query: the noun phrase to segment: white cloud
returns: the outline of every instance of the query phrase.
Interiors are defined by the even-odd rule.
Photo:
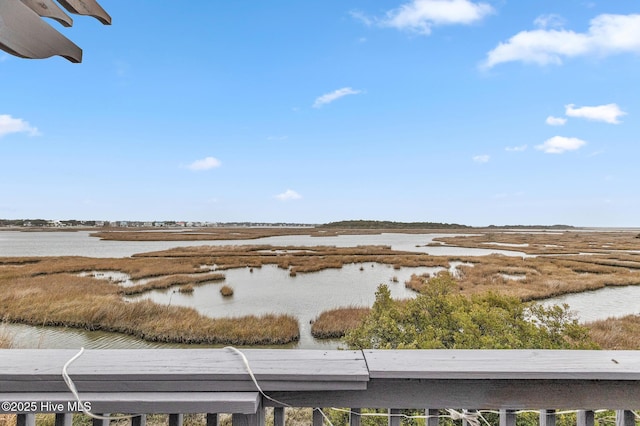
[[[470,24],[481,20],[495,11],[488,3],[475,3],[469,0],[412,0],[395,9],[388,11],[383,18],[370,18],[359,12],[351,12],[353,16],[369,26],[374,24],[384,27],[390,27],[402,30],[406,30],[425,35],[430,34],[433,26],[441,25]]]
[[[572,151],[576,150],[580,148],[586,144],[586,142],[582,140],[577,138],[558,136],[554,136],[546,141],[542,144],[535,147],[537,149],[549,154],[561,154],[567,151]]]
[[[355,95],[363,92],[359,90],[355,90],[350,87],[346,87],[339,89],[321,96],[316,99],[313,105],[314,108],[319,108],[326,104],[328,104],[336,100],[348,95]]]
[[[566,124],[567,120],[566,118],[550,116],[548,116],[545,121],[547,125],[556,126],[561,126],[565,124]]]
[[[604,56],[619,53],[640,53],[640,14],[624,15],[603,14],[596,17],[590,21],[590,26],[587,32],[582,33],[561,29],[540,29],[529,31],[523,31],[513,36],[506,42],[501,43],[487,54],[487,59],[480,65],[484,68],[490,68],[501,63],[516,61],[541,65],[556,64],[561,64],[564,58],[568,58],[587,55],[599,55]]]
[[[302,196],[295,191],[288,188],[285,192],[280,194],[276,195],[276,198],[282,201],[294,200],[303,198],[302,197]]]
[[[546,15],[541,15],[537,17],[534,21],[534,25],[539,28],[543,29],[550,28],[560,28],[564,26],[565,22],[564,18],[556,14],[544,14]]]
[[[213,157],[206,157],[206,158],[195,161],[187,166],[187,168],[193,171],[200,171],[209,170],[221,166],[221,162],[217,159]]]
[[[526,144],[524,145],[512,147],[506,147],[505,150],[509,152],[521,152],[526,150],[527,149],[527,145]]]
[[[490,156],[488,155],[477,155],[473,157],[473,161],[479,163],[486,163],[490,160]]]
[[[565,112],[567,116],[583,118],[595,121],[601,121],[612,124],[619,124],[620,122],[618,118],[627,114],[619,108],[616,103],[597,106],[589,106],[574,108],[574,104],[565,105]]]
[[[33,127],[27,122],[22,119],[14,118],[10,115],[4,114],[0,114],[0,138],[6,135],[14,133],[26,133],[31,136],[36,136],[41,135],[37,128]]]

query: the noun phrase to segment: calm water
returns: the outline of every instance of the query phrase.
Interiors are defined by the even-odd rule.
[[[128,257],[134,254],[167,249],[180,246],[211,246],[240,245],[309,246],[325,245],[340,247],[354,247],[360,245],[387,245],[396,250],[419,252],[436,255],[458,255],[479,256],[497,253],[505,255],[522,257],[527,255],[522,252],[494,248],[478,249],[443,246],[424,247],[433,241],[433,238],[452,234],[403,234],[389,233],[374,235],[347,235],[328,237],[313,237],[300,235],[271,237],[248,240],[222,241],[151,241],[147,242],[131,241],[104,241],[90,236],[88,231],[70,232],[36,232],[0,231],[0,256],[62,256],[111,257]]]
[[[152,299],[155,303],[192,307],[205,315],[213,317],[225,317],[274,313],[287,313],[297,317],[300,323],[301,338],[299,347],[304,348],[316,347],[316,342],[310,335],[311,322],[322,312],[336,307],[349,306],[367,307],[372,305],[375,300],[375,291],[380,283],[387,284],[394,298],[414,298],[416,293],[405,288],[404,282],[410,278],[411,274],[434,273],[443,268],[403,268],[396,270],[388,265],[369,263],[345,265],[342,269],[328,269],[318,272],[297,274],[294,278],[289,276],[289,272],[274,265],[266,265],[261,268],[254,268],[252,272],[247,268],[224,271],[227,279],[223,282],[197,286],[192,294],[183,294],[173,290],[155,291],[131,298],[130,300]],[[223,284],[233,288],[235,294],[231,297],[223,297],[219,291]]]
[[[158,303],[193,307],[205,315],[219,317],[271,313],[288,313],[298,317],[301,328],[301,341],[294,347],[305,348],[335,348],[340,344],[336,341],[320,342],[310,337],[310,323],[321,311],[344,306],[370,306],[373,302],[376,288],[381,283],[388,284],[394,298],[416,297],[403,286],[412,273],[435,273],[438,268],[403,268],[396,270],[387,265],[365,263],[289,277],[288,271],[269,265],[254,269],[252,274],[248,268],[225,271],[226,281],[198,286],[192,294],[181,294],[171,290],[153,292],[133,299],[150,298]],[[359,245],[389,245],[395,250],[419,252],[437,255],[450,255],[479,256],[494,253],[522,257],[527,255],[521,252],[499,248],[473,249],[445,246],[426,246],[436,237],[445,234],[403,234],[351,235],[331,237],[288,236],[232,241],[141,242],[104,241],[90,237],[88,232],[34,232],[0,231],[0,256],[49,256],[76,255],[92,257],[127,257],[133,254],[184,246],[258,244],[304,246],[326,245],[342,247],[353,247]],[[135,338],[112,333],[82,331],[73,329],[16,325],[0,325],[0,332],[9,332],[18,347],[76,348],[82,346],[89,348],[151,348],[180,346],[145,342]],[[568,303],[583,321],[640,313],[640,286],[610,288],[552,299],[550,303]],[[234,288],[234,297],[223,299],[218,290],[224,283]]]
[[[597,290],[562,296],[545,300],[543,304],[547,305],[552,304],[568,304],[582,322],[596,321],[610,317],[620,317],[633,314],[640,314],[640,286],[626,286],[622,287],[609,287]]]

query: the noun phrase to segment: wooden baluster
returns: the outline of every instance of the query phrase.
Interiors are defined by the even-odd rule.
[[[182,414],[170,414],[169,417],[169,426],[182,426],[183,424],[184,415]]]
[[[360,417],[361,409],[359,408],[351,408],[350,418],[350,422],[349,425],[352,426],[360,426],[361,422],[361,415]]]
[[[554,410],[541,410],[540,413],[540,426],[556,426],[556,411]]]
[[[70,413],[56,413],[55,416],[55,426],[71,426],[72,424],[72,416],[74,416]]]
[[[500,420],[499,422],[500,426],[515,426],[516,422],[516,415],[515,410],[501,409],[500,412]]]
[[[586,410],[581,410],[577,412],[577,425],[580,426],[594,426],[594,411],[589,410],[585,411]]]
[[[17,418],[16,423],[17,426],[35,426],[35,414],[33,413],[28,413],[24,414],[17,414]]]
[[[259,408],[256,414],[242,414],[234,413],[232,416],[232,426],[264,426],[265,422],[264,410],[263,408]]]
[[[426,426],[438,426],[439,424],[439,410],[437,409],[426,409],[425,412],[426,417],[427,415]]]
[[[109,426],[109,422],[111,422],[107,419],[100,419],[92,418],[92,426]],[[94,413],[97,415],[103,417],[109,417],[109,413]]]
[[[401,421],[401,417],[398,415],[402,413],[400,409],[389,409],[389,413],[388,424],[390,426],[400,426]]]
[[[274,426],[285,426],[285,411],[284,407],[275,407],[273,412],[274,418]]]
[[[312,424],[314,426],[322,426],[324,421],[324,418],[320,408],[317,408],[313,410]]]
[[[633,412],[629,410],[616,410],[616,426],[635,426],[636,422],[635,421],[635,416]]]
[[[131,422],[131,426],[146,426],[146,421],[147,419],[145,414],[141,414],[143,415],[139,415],[132,417]]]
[[[219,414],[217,413],[208,413],[206,416],[206,426],[218,426],[219,424]]]

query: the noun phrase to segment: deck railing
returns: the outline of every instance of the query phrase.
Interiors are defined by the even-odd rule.
[[[577,423],[582,426],[594,425],[594,409],[615,410],[617,426],[630,426],[640,423],[634,410],[640,409],[640,351],[460,350],[374,350],[352,351],[286,350],[237,350],[224,349],[146,350],[87,350],[69,365],[77,350],[0,350],[0,414],[16,413],[18,426],[35,424],[35,412],[56,413],[56,425],[71,425],[72,416],[80,412],[101,413],[169,414],[169,425],[180,425],[185,413],[206,413],[207,425],[218,425],[220,413],[231,413],[233,425],[261,425],[265,423],[265,408],[271,407],[275,425],[284,425],[286,407],[351,407],[350,425],[360,425],[362,408],[388,408],[388,424],[400,425],[402,409],[417,409],[427,417],[426,425],[438,425],[438,413],[444,413],[472,425],[478,420],[475,410],[493,409],[499,411],[499,425],[514,426],[518,410],[540,410],[540,425],[555,426],[555,410],[577,410]],[[329,424],[320,410],[313,410],[313,425]],[[131,418],[131,425],[144,425],[143,415]],[[107,419],[93,419],[95,425],[109,424]],[[66,363],[70,383],[65,382],[63,369]],[[70,391],[69,386],[77,387],[77,396]]]

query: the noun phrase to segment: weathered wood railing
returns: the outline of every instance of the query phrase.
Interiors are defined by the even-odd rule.
[[[180,425],[184,413],[207,413],[207,425],[218,425],[218,413],[232,413],[233,424],[262,425],[265,421],[265,407],[273,407],[274,425],[284,425],[285,407],[353,407],[356,414],[360,408],[389,408],[389,425],[400,425],[400,409],[423,409],[426,415],[434,415],[444,408],[500,409],[500,425],[515,425],[515,410],[528,409],[541,410],[540,423],[546,426],[555,426],[555,409],[578,410],[578,425],[594,425],[594,409],[616,410],[618,426],[631,426],[639,422],[633,410],[640,410],[640,351],[447,350],[359,351],[245,350],[247,365],[239,354],[230,349],[182,350],[88,350],[68,367],[68,373],[78,390],[80,398],[91,413],[169,413],[169,425]],[[35,424],[35,412],[51,412],[56,414],[56,425],[70,425],[73,414],[82,410],[63,379],[62,366],[77,353],[72,350],[15,350],[0,350],[0,414],[16,413],[19,426]],[[313,415],[313,425],[321,425],[324,419],[317,409]],[[144,425],[145,416],[135,416],[132,425]],[[351,425],[361,424],[359,415],[351,415]],[[428,426],[437,426],[437,416],[426,421]],[[95,419],[94,424],[108,424],[105,420]],[[255,381],[249,376],[248,367],[255,375]],[[258,392],[257,383],[265,393]]]

